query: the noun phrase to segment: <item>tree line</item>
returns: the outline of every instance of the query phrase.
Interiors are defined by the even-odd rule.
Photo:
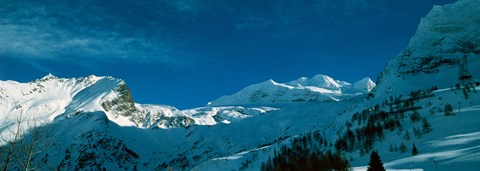
[[[264,171],[283,171],[322,170],[349,170],[349,165],[348,160],[343,157],[340,153],[335,153],[328,150],[332,144],[326,141],[328,139],[318,131],[313,133],[291,138],[291,145],[282,145],[278,152],[275,148],[273,157],[269,157],[267,161],[262,163],[261,170]]]

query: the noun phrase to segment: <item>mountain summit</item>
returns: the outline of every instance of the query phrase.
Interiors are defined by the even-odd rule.
[[[364,78],[352,84],[319,74],[311,78],[303,77],[283,84],[270,80],[249,86],[231,95],[221,97],[205,106],[181,111],[172,106],[135,103],[126,83],[120,79],[92,75],[80,78],[59,78],[50,74],[40,79],[25,83],[13,81],[0,81],[0,165],[6,170],[28,170],[33,167],[39,170],[263,170],[273,170],[280,167],[296,170],[300,167],[310,169],[332,165],[330,170],[337,165],[351,166],[353,170],[367,170],[370,152],[374,151],[380,156],[387,170],[478,170],[480,166],[480,130],[478,126],[480,122],[480,84],[477,80],[480,75],[480,0],[460,0],[453,4],[435,7],[421,22],[416,33],[405,50],[389,62],[379,76],[376,84],[369,78]],[[460,84],[467,77],[472,84]]]
[[[219,97],[220,98],[209,103],[210,106],[233,105],[258,104],[273,104],[277,103],[300,102],[308,101],[312,102],[331,101],[337,101],[354,98],[369,92],[375,87],[375,83],[369,78],[365,78],[353,84],[343,81],[337,80],[325,75],[320,74],[310,78],[302,77],[287,83],[278,83],[272,80],[267,81],[249,86],[232,95]]]

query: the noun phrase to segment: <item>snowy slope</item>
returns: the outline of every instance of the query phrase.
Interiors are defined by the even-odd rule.
[[[413,129],[422,127],[421,123],[410,123],[406,120],[402,131],[396,130],[387,132],[384,141],[375,143],[374,148],[378,150],[386,167],[392,169],[406,169],[435,170],[437,166],[441,170],[452,170],[456,169],[465,170],[477,170],[480,166],[480,158],[477,157],[480,155],[480,127],[477,126],[480,121],[480,87],[476,86],[476,93],[472,91],[468,99],[464,97],[460,90],[448,89],[440,90],[434,92],[435,97],[424,99],[415,103],[424,108],[419,110],[420,116],[425,118],[432,124],[432,132],[415,137],[413,133]],[[366,165],[369,159],[369,155],[361,156],[357,153],[351,155],[354,159],[352,166],[359,166]],[[404,153],[388,151],[391,145],[398,145],[404,142],[407,146],[407,152]],[[454,116],[445,116],[443,112],[437,111],[445,106],[445,104],[451,104],[455,107],[453,108]],[[413,157],[411,153],[413,142],[419,150],[419,155]],[[410,140],[404,139],[405,131],[409,131],[412,135]],[[434,160],[438,162],[436,167]],[[360,166],[357,170],[363,170]]]
[[[61,79],[49,74],[43,78],[27,83],[20,83],[13,81],[0,81],[0,109],[2,112],[0,119],[4,122],[4,126],[13,124],[19,116],[25,117],[29,119],[35,119],[36,122],[41,123],[45,123],[52,122],[57,116],[66,112],[72,112],[72,110],[81,110],[85,107],[94,109],[94,108],[99,106],[91,106],[98,99],[88,98],[82,98],[77,95],[88,87],[99,82],[104,82],[101,80],[108,80],[115,83],[117,81],[110,78],[92,76],[76,79]],[[104,96],[109,92],[101,91],[99,97]]]
[[[151,128],[156,127],[160,128],[183,127],[190,126],[194,124],[201,125],[214,125],[218,122],[229,122],[271,111],[274,108],[220,107],[218,108],[206,107],[181,111],[173,107],[164,105],[144,105],[135,103],[128,92],[130,91],[122,80],[106,77],[89,76],[84,78],[58,78],[50,74],[42,78],[28,83],[20,83],[13,81],[0,81],[0,108],[3,112],[1,119],[5,121],[5,125],[9,125],[13,124],[17,117],[22,116],[30,119],[34,119],[39,123],[47,123],[51,122],[55,119],[62,119],[76,115],[85,112],[104,112],[110,120],[121,126],[131,126],[141,128]],[[220,121],[219,118],[226,118]]]
[[[2,135],[8,138],[10,133],[6,128],[15,128],[15,121],[22,113],[28,118],[26,122],[35,119],[46,126],[49,140],[44,141],[54,145],[38,155],[37,160],[48,160],[51,165],[58,168],[68,170],[73,168],[81,170],[98,169],[106,168],[116,170],[129,170],[135,168],[141,168],[142,170],[165,169],[169,167],[186,169],[191,168],[207,160],[244,150],[258,147],[275,142],[279,138],[292,136],[308,130],[316,130],[331,126],[336,115],[324,115],[318,112],[339,113],[347,106],[351,105],[355,100],[344,102],[307,102],[292,104],[277,105],[273,107],[247,107],[237,106],[203,107],[185,110],[179,110],[173,107],[161,105],[147,105],[137,104],[133,102],[123,81],[109,77],[90,76],[85,78],[77,78],[63,79],[49,75],[41,79],[28,83],[20,83],[12,81],[2,81],[2,99],[1,108],[8,112],[2,114]],[[319,119],[326,122],[318,123]],[[39,106],[47,109],[38,109]]]
[[[367,93],[375,87],[375,83],[369,78],[365,78],[353,84],[343,81],[335,80],[328,76],[319,74],[311,78],[302,77],[288,83],[278,83],[272,80],[267,81],[249,86],[232,95],[220,97],[220,98],[209,103],[209,106],[236,105],[257,104],[266,104],[266,105],[278,103],[313,101],[338,101],[352,98],[353,97]]]
[[[391,96],[396,97],[400,95],[407,96],[410,92],[418,90],[425,90],[437,85],[441,89],[433,92],[434,96],[415,102],[418,106],[423,107],[419,111],[421,117],[428,119],[432,125],[433,131],[418,138],[413,136],[413,129],[421,127],[421,123],[410,123],[409,118],[403,120],[403,130],[409,130],[413,138],[407,141],[403,138],[405,131],[394,130],[385,132],[385,140],[375,143],[373,148],[379,151],[384,162],[387,170],[446,170],[478,170],[480,166],[480,140],[478,123],[480,123],[480,102],[480,86],[475,88],[477,92],[468,91],[469,99],[465,98],[462,88],[458,89],[451,89],[457,84],[459,77],[459,71],[457,62],[464,54],[454,51],[459,41],[468,40],[480,46],[480,12],[480,1],[474,0],[461,0],[453,4],[442,6],[435,6],[427,16],[422,19],[416,34],[411,40],[406,50],[389,62],[378,78],[377,85],[373,91],[375,98],[357,103],[352,106],[345,105],[346,110],[334,120],[334,127],[325,128],[324,132],[341,132],[345,130],[345,122],[352,118],[353,113],[369,108],[386,100]],[[279,150],[281,144],[289,144],[289,139],[266,147],[249,149],[207,161],[195,167],[199,170],[228,170],[242,168],[248,163],[247,170],[259,168],[262,162],[273,156],[274,149]],[[343,154],[349,159],[354,170],[366,170],[370,155],[361,155],[357,152]],[[469,53],[468,58],[470,71],[475,80],[479,80],[480,68],[479,54]],[[406,153],[389,152],[389,146],[394,144],[398,146],[402,142],[408,145]],[[455,117],[443,116],[442,110],[446,104],[454,105]],[[421,154],[413,157],[410,152],[412,143],[415,143]],[[308,84],[307,78],[301,78],[288,85]],[[335,140],[339,136],[334,134],[328,138]],[[330,87],[335,89],[338,85],[330,84]]]
[[[79,169],[106,168],[117,170],[131,169],[142,161],[154,160],[159,162],[148,166],[143,166],[143,169],[151,170],[165,163],[176,163],[178,159],[182,157],[178,148],[185,149],[195,148],[200,143],[208,145],[208,148],[202,148],[188,156],[189,160],[200,152],[206,157],[219,153],[218,149],[210,152],[214,154],[205,155],[205,150],[217,148],[221,136],[236,137],[232,132],[244,133],[236,129],[228,131],[224,129],[211,132],[209,128],[215,125],[219,128],[236,123],[249,118],[261,117],[277,110],[279,108],[265,107],[243,107],[239,106],[203,107],[181,111],[171,106],[159,105],[137,104],[131,98],[129,90],[122,80],[106,77],[91,76],[83,78],[71,78],[67,79],[59,78],[49,74],[43,78],[29,83],[20,83],[13,81],[0,81],[1,89],[0,95],[1,99],[0,107],[2,111],[0,132],[2,137],[11,138],[12,132],[17,126],[17,119],[22,118],[22,128],[36,124],[45,125],[49,139],[46,143],[55,145],[39,155],[45,157],[41,160],[48,159],[53,166],[69,170],[73,168]],[[268,140],[260,141],[266,143],[277,137],[272,135]],[[118,148],[123,150],[112,154],[112,150]],[[248,142],[253,148],[258,142]],[[228,151],[238,149],[242,147],[228,148]],[[211,134],[217,131],[206,140],[204,136]],[[157,153],[166,155],[152,155],[152,150]],[[142,142],[142,146],[138,144],[137,140]],[[199,128],[189,129],[194,126]]]
[[[8,130],[16,127],[16,119],[21,116],[43,124],[47,137],[43,144],[49,147],[34,156],[37,163],[48,163],[43,169],[74,170],[238,170],[256,170],[284,144],[290,144],[293,138],[319,131],[331,144],[336,142],[346,130],[356,112],[372,111],[372,107],[385,111],[405,104],[392,104],[393,98],[405,99],[411,91],[426,90],[435,86],[439,88],[424,98],[413,100],[417,111],[422,118],[426,118],[432,126],[431,132],[415,137],[412,129],[422,127],[421,122],[412,122],[409,118],[414,112],[407,111],[401,121],[403,129],[384,130],[385,139],[373,142],[373,148],[378,150],[388,170],[433,170],[437,167],[441,170],[478,170],[480,161],[480,116],[480,87],[476,86],[474,90],[463,91],[463,87],[452,89],[458,81],[458,67],[454,59],[465,55],[451,50],[459,39],[479,43],[479,18],[480,0],[461,0],[451,5],[437,6],[421,21],[417,32],[404,52],[390,61],[379,76],[376,86],[368,77],[352,84],[323,75],[318,75],[311,78],[303,77],[287,83],[278,83],[272,80],[249,86],[235,94],[212,101],[208,106],[184,110],[179,110],[171,106],[142,104],[135,103],[125,82],[110,77],[58,78],[52,75],[27,83],[20,83],[13,81],[0,81],[0,130],[2,137],[8,137],[12,133]],[[349,152],[343,152],[355,170],[365,170],[370,156],[360,154],[359,149]],[[477,54],[468,53],[471,74],[478,79],[480,72],[480,61]],[[402,142],[408,145],[407,152],[403,153],[388,150],[391,145],[398,145]],[[454,116],[442,115],[446,104],[453,105]],[[413,142],[419,148],[419,154],[413,157],[410,152]],[[349,128],[354,129],[365,123],[355,122]],[[405,131],[410,131],[411,139],[404,138]],[[327,145],[327,149],[335,150],[335,146]],[[364,98],[371,92],[374,98]],[[12,165],[18,169],[20,165]]]
[[[467,170],[478,170],[480,167],[480,158],[477,157],[480,153],[480,127],[478,127],[480,111],[480,87],[476,86],[476,93],[472,90],[468,99],[466,99],[459,89],[441,89],[433,92],[434,97],[419,100],[415,105],[424,107],[418,111],[421,117],[426,118],[430,123],[433,129],[428,133],[423,133],[419,137],[415,137],[413,129],[422,128],[422,122],[412,123],[408,117],[402,120],[403,130],[396,129],[392,131],[388,130],[384,132],[385,140],[374,142],[373,147],[379,152],[387,170],[435,170],[437,166],[441,170],[452,170],[456,169]],[[248,149],[227,155],[211,159],[200,164],[193,169],[200,170],[230,170],[244,167],[248,162],[247,170],[257,170],[268,158],[273,156],[275,150],[279,151],[281,144],[289,144],[290,140],[288,138],[280,142]],[[349,110],[338,110],[342,115],[332,115],[336,111],[325,111],[324,113],[331,116],[331,118],[322,118],[322,123],[331,122],[329,126],[318,124],[315,129],[306,130],[306,132],[313,132],[317,129],[326,134],[330,140],[334,140],[338,135],[338,131],[342,132],[346,129],[344,123],[350,120],[354,112],[370,107],[376,103],[373,100],[358,102],[349,108],[348,106],[353,105],[340,102],[337,104]],[[369,155],[361,155],[359,151],[355,151],[350,153],[344,153],[354,170],[366,170],[369,159]],[[456,104],[454,108],[454,116],[445,116],[443,112],[437,112],[446,104]],[[402,143],[407,145],[406,152],[390,151],[390,146],[394,145],[397,147]],[[411,150],[413,142],[420,151],[418,155],[412,157]],[[404,137],[406,131],[409,131],[411,136],[407,141]],[[307,120],[301,120],[305,123],[312,124],[312,122]],[[388,104],[384,109],[388,111]],[[437,164],[432,162],[437,160]],[[352,129],[356,127],[355,123]]]

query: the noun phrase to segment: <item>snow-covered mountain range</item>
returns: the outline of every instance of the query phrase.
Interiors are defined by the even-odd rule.
[[[83,112],[95,112],[100,111],[105,113],[109,120],[113,121],[120,126],[130,126],[140,128],[163,128],[186,127],[194,125],[214,125],[220,122],[228,123],[238,120],[269,112],[276,109],[265,107],[252,108],[236,107],[203,107],[181,111],[171,106],[161,105],[138,104],[134,102],[124,81],[110,77],[98,77],[93,75],[82,78],[58,78],[50,74],[42,78],[28,83],[20,83],[13,81],[0,81],[0,107],[5,114],[1,116],[4,120],[9,120],[14,121],[16,116],[23,115],[28,115],[28,117],[33,117],[39,122],[51,122],[57,119],[72,117]]]
[[[232,95],[220,97],[220,98],[209,103],[210,106],[233,105],[264,104],[287,103],[291,102],[320,101],[338,101],[350,98],[370,92],[375,87],[375,83],[369,78],[365,78],[353,84],[343,81],[335,80],[328,76],[319,74],[311,78],[302,77],[288,83],[278,83],[273,80],[270,80],[249,86]]]
[[[444,170],[478,170],[480,166],[480,116],[480,86],[478,82],[480,75],[480,0],[460,0],[453,4],[435,7],[421,22],[416,33],[405,50],[391,60],[379,75],[376,85],[369,77],[352,84],[323,75],[317,75],[311,78],[302,77],[287,83],[278,83],[272,80],[246,87],[238,92],[212,101],[206,106],[192,109],[180,110],[172,106],[135,103],[125,82],[111,77],[90,76],[81,78],[58,78],[50,74],[40,79],[25,83],[13,81],[0,81],[0,133],[4,147],[12,147],[8,140],[15,139],[14,133],[35,125],[41,127],[43,132],[40,143],[35,145],[40,150],[32,155],[32,161],[39,170],[252,170],[258,170],[278,152],[282,145],[291,145],[295,138],[301,138],[308,134],[320,135],[329,142],[314,148],[326,151],[337,151],[347,158],[354,170],[365,170],[369,160],[368,150],[377,149],[388,170],[403,169],[433,170],[437,168]],[[364,141],[362,131],[373,126],[382,132],[382,136]],[[414,143],[419,150],[418,156],[395,148],[407,144],[408,151]],[[17,148],[0,148],[0,166],[4,167],[8,150]],[[459,70],[469,71],[471,85],[459,84],[464,73]],[[10,170],[18,170],[24,166],[20,161],[24,158],[8,163]],[[32,140],[36,137],[27,131],[24,140]],[[463,57],[468,57],[467,67],[460,62]],[[432,128],[426,129],[424,120],[428,120]],[[359,136],[352,139],[344,138],[351,134]]]
[[[58,78],[50,74],[42,78],[25,84],[14,81],[0,81],[0,106],[3,112],[1,116],[2,126],[2,137],[10,137],[17,124],[18,119],[22,119],[21,127],[26,128],[31,124],[45,125],[54,130],[49,137],[49,143],[56,144],[40,155],[44,161],[47,157],[51,165],[61,169],[91,169],[95,168],[124,169],[132,169],[143,162],[151,164],[141,168],[148,170],[161,168],[166,169],[171,166],[184,169],[193,167],[203,161],[238,151],[246,148],[255,147],[275,141],[279,135],[293,135],[306,128],[294,128],[301,123],[309,127],[315,127],[318,123],[306,124],[307,119],[319,117],[334,118],[334,116],[312,116],[321,108],[328,106],[330,102],[318,102],[317,106],[303,103],[282,105],[297,106],[290,109],[285,108],[280,112],[280,108],[259,106],[253,107],[231,106],[205,107],[183,110],[179,110],[170,106],[161,105],[139,104],[134,102],[124,81],[110,77],[89,76],[82,78]],[[302,109],[311,108],[303,111],[305,116],[295,121],[291,120],[290,116],[297,107]],[[245,141],[245,137],[254,132],[260,136],[257,140],[252,137]],[[123,148],[123,152],[112,154],[112,148]],[[244,128],[244,124],[260,126],[264,129],[259,130],[255,127]],[[268,124],[271,120],[282,121],[277,124]],[[287,134],[288,129],[295,130]],[[336,111],[341,107],[335,107]],[[97,151],[88,153],[85,151]]]

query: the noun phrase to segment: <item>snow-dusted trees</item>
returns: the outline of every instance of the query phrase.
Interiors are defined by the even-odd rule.
[[[18,144],[23,141],[23,131],[21,125],[22,121],[23,123],[23,119],[21,116],[16,120],[16,124],[15,128],[11,128],[9,127],[7,128],[9,132],[10,136],[6,137],[1,136],[2,143],[0,144],[4,145],[0,147],[0,162],[1,169],[5,171],[10,170],[10,167],[14,161],[15,157],[18,155],[18,151],[16,151],[18,148]]]
[[[7,128],[8,132],[8,136],[2,136],[0,140],[0,162],[1,170],[23,170],[27,171],[32,170],[39,170],[38,160],[36,158],[40,152],[44,151],[49,146],[46,134],[47,134],[47,129],[42,125],[37,124],[35,120],[26,122],[27,127],[25,128],[22,126],[27,118],[20,115],[17,119],[14,128],[9,127]]]
[[[35,123],[30,123],[24,133],[24,137],[19,145],[18,151],[19,155],[17,157],[18,162],[25,171],[32,170],[38,170],[40,166],[35,160],[38,154],[42,152],[50,146],[49,141],[47,137],[47,133],[48,129],[44,126],[39,125]]]

